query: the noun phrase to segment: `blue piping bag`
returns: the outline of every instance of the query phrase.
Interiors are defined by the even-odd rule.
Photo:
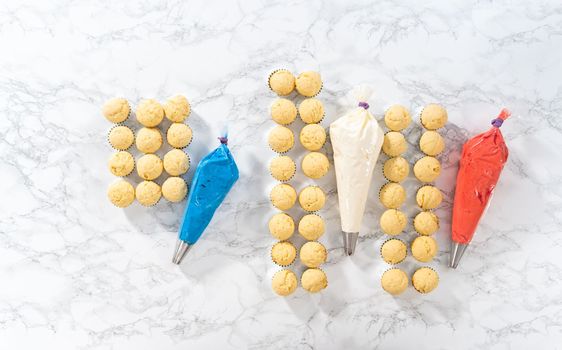
[[[179,230],[179,238],[173,258],[173,263],[180,264],[188,251],[198,240],[210,222],[215,212],[239,177],[239,172],[231,153],[227,146],[227,137],[219,137],[221,145],[202,159],[197,166],[192,182],[191,187],[184,214]]]

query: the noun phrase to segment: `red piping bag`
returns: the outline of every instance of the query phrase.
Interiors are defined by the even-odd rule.
[[[511,114],[507,109],[503,109],[496,119],[492,120],[492,125],[491,129],[472,138],[464,144],[457,177],[453,209],[452,232],[452,240],[449,266],[456,269],[459,262],[472,239],[480,220],[488,208],[492,195],[508,157],[508,150],[501,132],[500,128],[503,123]]]

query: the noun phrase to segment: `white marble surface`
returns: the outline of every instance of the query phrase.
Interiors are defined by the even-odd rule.
[[[0,193],[0,349],[9,349],[297,349],[408,349],[556,349],[562,344],[562,188],[561,147],[562,6],[559,1],[411,1],[347,2],[293,1],[175,2],[56,1],[3,1],[0,5]],[[345,110],[337,102],[354,85],[367,82],[376,87],[376,100],[371,109],[379,118],[387,105],[400,102],[415,111],[430,101],[446,105],[451,119],[446,131],[448,150],[442,158],[445,170],[438,183],[446,194],[446,202],[439,211],[443,225],[437,236],[441,251],[432,265],[441,275],[440,287],[431,295],[419,296],[412,288],[396,299],[384,293],[379,286],[380,275],[387,267],[377,254],[383,238],[376,224],[382,209],[375,195],[383,182],[379,163],[364,223],[364,234],[354,258],[342,256],[333,171],[320,184],[330,192],[328,206],[321,213],[329,222],[329,231],[322,239],[331,252],[325,268],[331,282],[322,294],[308,295],[301,289],[285,300],[270,291],[270,278],[276,269],[267,257],[272,241],[265,224],[272,210],[266,195],[273,184],[265,166],[272,156],[264,140],[272,125],[267,108],[273,97],[265,83],[270,70],[281,67],[299,71],[313,69],[321,71],[325,86],[320,96],[327,106],[326,125]],[[109,205],[104,191],[112,179],[105,166],[111,151],[104,138],[110,125],[100,115],[100,105],[108,98],[121,94],[134,104],[142,97],[164,98],[182,92],[192,101],[193,113],[189,121],[196,135],[189,152],[195,161],[218,144],[214,138],[228,122],[232,148],[242,176],[207,231],[180,268],[170,262],[183,205],[160,204],[147,210],[137,204],[123,211]],[[487,129],[492,118],[505,105],[515,116],[502,126],[511,154],[490,210],[457,272],[447,268],[451,203],[459,150],[466,137]],[[414,147],[421,130],[417,124],[408,130],[411,160],[419,156]],[[417,265],[410,256],[402,266],[411,273]],[[418,182],[408,179],[410,200]],[[411,200],[407,212],[412,216],[416,210]]]

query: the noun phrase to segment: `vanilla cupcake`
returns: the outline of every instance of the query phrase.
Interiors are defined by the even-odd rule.
[[[407,248],[405,243],[398,239],[393,238],[384,242],[382,246],[380,251],[382,259],[389,264],[397,264],[401,262],[406,258],[407,254]]]
[[[133,171],[135,164],[133,156],[129,152],[125,151],[119,151],[111,156],[109,162],[109,169],[112,174],[116,176],[123,177],[129,175]]]
[[[439,282],[439,278],[437,272],[431,268],[427,267],[422,267],[415,272],[412,277],[412,283],[416,291],[423,294],[429,293],[437,287]]]
[[[306,269],[301,277],[301,284],[303,288],[307,291],[311,293],[315,293],[319,292],[327,287],[328,283],[326,274],[321,270],[317,268]]]
[[[407,219],[404,213],[395,209],[388,209],[381,215],[380,220],[380,226],[383,232],[389,235],[397,235],[404,231],[407,223]]]
[[[406,198],[406,191],[401,185],[397,183],[389,182],[382,187],[379,192],[379,198],[381,202],[386,208],[390,208],[395,209],[401,206],[405,202]]]
[[[385,134],[382,149],[385,154],[391,157],[398,156],[406,151],[408,146],[406,141],[404,135],[398,132],[392,131]]]
[[[181,123],[189,116],[190,112],[190,105],[186,97],[180,95],[176,95],[169,98],[163,106],[166,118],[172,122],[177,123]]]
[[[271,250],[271,258],[274,263],[280,266],[285,267],[291,265],[294,261],[296,257],[297,251],[295,247],[292,243],[287,241],[279,242],[274,244]]]
[[[132,204],[135,198],[135,190],[133,186],[125,180],[121,179],[115,182],[108,187],[107,195],[112,204],[120,208],[124,208]]]
[[[327,258],[327,252],[325,247],[319,242],[312,241],[306,243],[301,247],[299,255],[301,262],[306,266],[310,268],[315,268],[326,262]]]
[[[272,288],[275,293],[281,296],[287,296],[293,293],[297,289],[298,281],[296,275],[291,270],[285,269],[280,271],[279,271],[273,276],[272,281]]]
[[[328,158],[323,153],[315,152],[309,152],[303,159],[301,165],[304,174],[308,177],[314,179],[318,179],[324,176],[328,172],[330,165]]]
[[[398,295],[404,292],[408,285],[408,277],[404,271],[400,269],[396,268],[391,268],[383,273],[381,280],[381,285],[383,289],[387,292],[392,295]]]
[[[164,110],[162,106],[159,102],[154,99],[144,99],[138,104],[136,112],[136,117],[139,123],[147,127],[154,127],[160,124],[164,117]]]
[[[324,117],[324,107],[321,101],[315,98],[309,98],[302,101],[299,105],[298,109],[299,115],[301,119],[304,123],[309,124],[317,123],[321,122]]]
[[[326,198],[325,194],[321,188],[317,186],[308,186],[302,190],[299,195],[298,200],[299,198],[299,203],[304,210],[310,212],[314,212],[319,210],[323,208],[324,204],[325,204]]]
[[[400,131],[408,127],[411,122],[411,117],[407,109],[400,105],[392,105],[386,112],[384,118],[385,123],[388,128],[393,131]]]
[[[295,203],[297,198],[297,194],[294,188],[287,184],[277,184],[271,191],[270,195],[270,199],[273,205],[280,210],[284,211],[289,209],[293,207]]]
[[[419,146],[422,152],[429,156],[435,156],[441,153],[445,149],[445,144],[444,140],[438,132],[429,130],[423,133],[421,137],[419,142]]]
[[[105,118],[109,121],[113,123],[120,123],[125,121],[129,117],[130,113],[130,106],[126,99],[122,98],[112,98],[105,103],[102,108],[102,112]]]
[[[150,128],[142,127],[138,132],[136,142],[136,146],[138,150],[144,153],[155,153],[162,146],[163,142],[162,136],[158,128]]]
[[[156,204],[159,200],[162,194],[161,189],[159,185],[152,181],[143,181],[137,185],[135,192],[136,198],[139,203],[144,206],[152,206]]]
[[[190,165],[190,161],[189,157],[186,153],[179,149],[172,149],[164,155],[163,162],[163,168],[169,175],[174,176],[178,176],[186,173],[189,169]]]
[[[423,262],[428,262],[432,260],[436,254],[438,249],[437,243],[433,237],[427,236],[419,236],[415,238],[411,245],[412,256],[418,261]]]
[[[272,236],[279,240],[283,241],[289,239],[293,235],[295,228],[294,219],[293,221],[292,217],[285,213],[277,213],[270,219],[268,224],[269,230]]]
[[[396,182],[400,182],[407,178],[409,171],[409,164],[404,158],[400,157],[389,158],[384,164],[383,167],[383,174],[389,181]]]
[[[268,138],[269,145],[272,150],[278,153],[285,153],[293,147],[294,143],[294,137],[293,133],[289,128],[282,126],[278,125],[270,131]]]
[[[191,143],[193,135],[192,129],[188,125],[181,123],[174,123],[170,125],[167,131],[167,139],[170,146],[174,148],[182,148],[187,147]]]
[[[324,221],[321,217],[316,214],[308,214],[303,216],[299,222],[298,227],[298,231],[301,236],[308,240],[316,240],[320,238],[324,234],[325,230],[325,226]]]
[[[279,98],[273,102],[270,110],[272,119],[277,123],[283,125],[287,125],[292,123],[296,119],[297,113],[297,109],[294,103],[287,99],[283,98]]]
[[[159,177],[162,173],[163,169],[163,165],[161,159],[157,156],[153,154],[146,154],[139,158],[137,163],[137,172],[139,176],[143,179],[148,180],[153,180]]]
[[[439,228],[439,220],[437,216],[433,213],[429,211],[422,211],[415,216],[413,224],[416,231],[418,234],[426,236],[431,235],[436,232]]]
[[[292,73],[285,69],[281,69],[273,72],[270,76],[268,81],[270,89],[280,96],[286,96],[290,94],[294,90],[295,86],[295,78]]]
[[[447,111],[442,106],[435,104],[428,104],[423,108],[420,119],[421,119],[421,123],[423,127],[429,130],[435,130],[443,127],[447,122],[448,118]]]
[[[317,95],[320,91],[322,87],[322,82],[320,74],[316,72],[312,71],[307,71],[298,75],[295,82],[296,90],[302,95],[306,97],[312,97]]]
[[[435,157],[425,156],[417,161],[414,166],[413,171],[414,169],[414,174],[419,181],[423,182],[433,182],[440,175],[441,167],[439,162]]]
[[[114,149],[119,150],[127,150],[133,143],[135,138],[132,129],[122,125],[118,125],[113,127],[110,131],[108,136],[108,140],[110,144]]]
[[[166,179],[162,185],[162,196],[169,201],[174,203],[182,201],[186,197],[188,190],[186,182],[180,177],[175,177],[173,176]]]
[[[301,143],[304,148],[310,151],[316,151],[322,148],[326,141],[326,131],[321,125],[317,124],[308,124],[302,128],[300,134],[299,138]]]
[[[419,207],[423,209],[423,210],[427,210],[434,209],[438,207],[442,201],[442,195],[441,191],[437,188],[429,185],[425,185],[418,189],[416,196],[416,201]]]
[[[285,182],[290,180],[294,175],[296,171],[296,165],[294,161],[290,157],[286,156],[280,156],[273,159],[270,163],[269,170],[272,177],[279,181]]]

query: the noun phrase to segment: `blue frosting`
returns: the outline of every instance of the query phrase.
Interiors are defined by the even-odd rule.
[[[212,218],[215,212],[239,177],[239,172],[235,162],[227,146],[223,143],[216,149],[203,158],[198,165],[193,178],[189,195],[184,215],[179,232],[179,238],[189,244],[194,244],[200,237]]]

